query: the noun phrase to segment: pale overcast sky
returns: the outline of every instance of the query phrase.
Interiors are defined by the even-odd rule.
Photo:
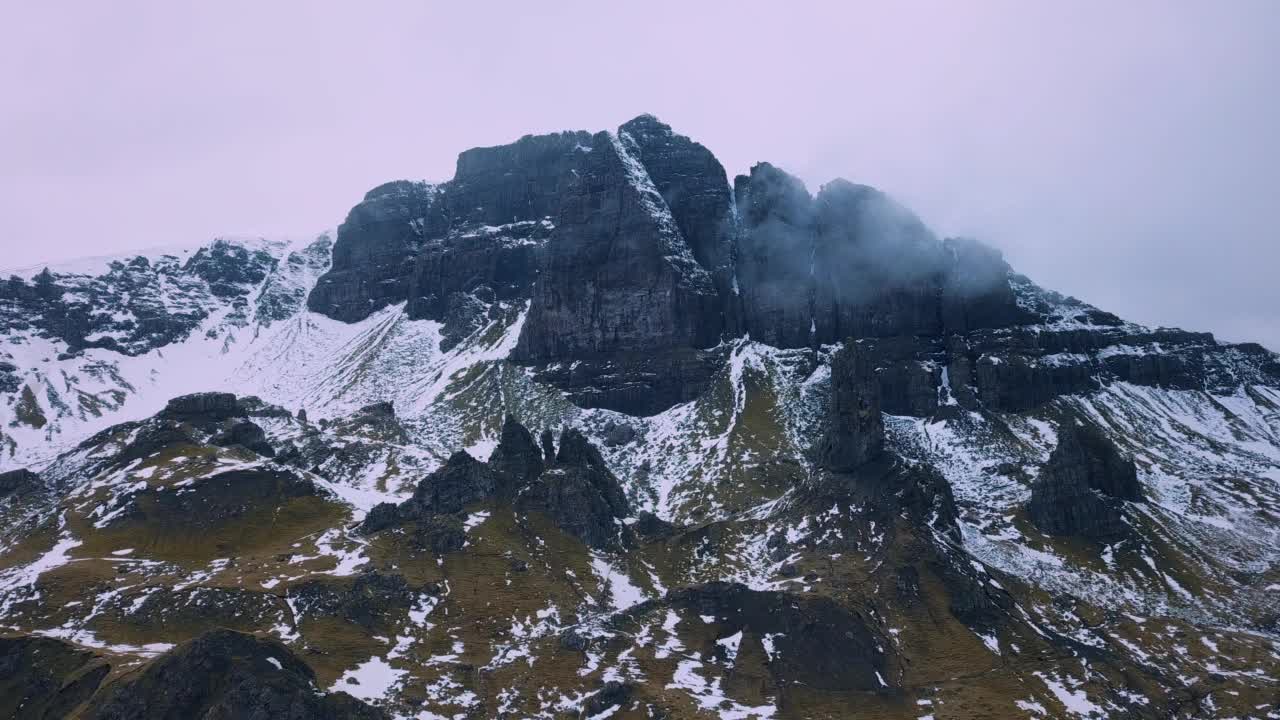
[[[587,2],[89,2],[9,3],[0,16],[8,30],[0,52],[0,267],[168,244],[193,244],[219,234],[302,235],[336,225],[366,189],[392,178],[448,179],[461,149],[506,142],[528,132],[612,128],[639,113],[651,112],[714,150],[732,175],[768,159],[816,187],[835,176],[879,186],[914,208],[941,234],[972,234],[1002,249],[1017,268],[1041,282],[1137,321],[1214,331],[1227,340],[1255,339],[1280,350],[1280,243],[1273,217],[1280,190],[1280,1],[1148,2],[661,2],[630,4]]]

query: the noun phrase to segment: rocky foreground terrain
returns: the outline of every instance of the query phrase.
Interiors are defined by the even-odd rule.
[[[7,272],[0,282],[0,717],[35,718],[1280,718],[1280,357],[1258,345],[1218,343],[1210,334],[1144,327],[1037,286],[976,240],[937,237],[909,211],[873,188],[835,179],[815,192],[767,162],[732,180],[709,150],[647,115],[609,132],[552,134],[462,153],[448,183],[395,181],[371,190],[334,232],[296,241],[227,237],[202,246]]]

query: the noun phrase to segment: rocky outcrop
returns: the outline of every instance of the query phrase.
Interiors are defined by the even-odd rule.
[[[333,249],[330,270],[318,280],[308,297],[307,305],[310,310],[347,322],[358,321],[388,305],[406,300],[409,286],[408,268],[412,267],[424,238],[443,233],[447,225],[438,197],[438,187],[424,183],[397,180],[375,188],[366,194],[363,201],[352,209],[338,229]]]
[[[735,269],[741,296],[743,327],[755,339],[780,347],[801,347],[835,342],[846,337],[938,336],[983,327],[1003,327],[1026,319],[1008,283],[1009,269],[997,252],[970,240],[939,241],[917,217],[876,189],[838,179],[824,186],[813,198],[800,181],[766,162],[734,180],[742,226]]]
[[[564,192],[555,232],[549,242],[529,313],[514,356],[523,362],[536,363],[591,358],[618,353],[712,346],[719,340],[720,312],[710,273],[698,263],[665,202],[637,156],[636,144],[625,132],[596,134],[574,181]]]
[[[26,469],[17,469],[12,471],[0,472],[0,498],[10,495],[14,495],[41,492],[44,486],[38,474]]]
[[[440,553],[461,549],[466,537],[458,514],[469,504],[482,501],[510,502],[518,512],[544,514],[561,529],[595,548],[614,546],[626,534],[619,520],[629,515],[629,504],[618,480],[609,469],[599,451],[578,430],[566,429],[561,436],[558,450],[552,458],[552,446],[548,438],[540,448],[529,431],[509,416],[504,423],[501,438],[488,463],[478,461],[464,451],[455,452],[445,465],[420,482],[412,498],[399,504],[383,503],[374,507],[358,527],[362,534],[373,534],[398,526],[407,526],[418,545]]]
[[[312,481],[288,471],[272,468],[251,468],[224,471],[201,479],[187,488],[148,487],[128,496],[127,505],[103,523],[103,527],[137,527],[146,532],[167,536],[175,534],[184,536],[196,532],[213,530],[258,513],[269,514],[292,499],[319,495]]]
[[[352,210],[338,231],[331,269],[317,282],[308,299],[308,308],[339,320],[357,321],[388,305],[406,301],[410,318],[443,321],[468,295],[484,303],[487,296],[503,301],[527,299],[538,268],[538,252],[551,232],[567,185],[590,146],[589,134],[568,132],[526,137],[507,145],[469,150],[459,155],[454,179],[438,186],[401,180],[375,188]]]
[[[669,210],[680,232],[698,264],[709,272],[720,297],[728,297],[732,290],[734,240],[737,231],[732,190],[723,166],[707,148],[680,134],[651,115],[642,115],[619,127],[619,133],[632,140],[636,156]],[[736,317],[725,316],[726,325],[736,325]]]
[[[0,716],[22,720],[53,720],[69,717],[73,710],[89,699],[110,671],[110,665],[94,653],[53,638],[22,636],[0,638]]]
[[[368,571],[349,579],[325,577],[307,580],[288,588],[290,606],[299,618],[320,616],[354,624],[371,631],[388,627],[393,621],[394,612],[402,615],[414,604],[417,594],[402,575]]]
[[[277,260],[266,250],[253,250],[220,238],[200,249],[184,265],[183,270],[205,280],[213,294],[222,297],[245,296],[265,279],[277,267]]]
[[[712,618],[718,633],[726,637],[741,632],[756,642],[767,635],[771,638],[768,671],[779,688],[802,687],[833,691],[881,691],[893,674],[888,669],[892,660],[889,650],[894,644],[879,637],[860,615],[828,598],[771,591],[756,591],[736,583],[714,582],[669,592],[665,603],[695,615]]]
[[[737,241],[735,273],[743,330],[755,340],[780,347],[804,347],[815,343],[813,309],[814,243],[812,199],[802,182],[768,163],[760,163],[752,167],[750,176],[738,176],[733,183],[742,231]]]
[[[488,465],[497,474],[501,493],[509,496],[526,486],[540,475],[545,467],[543,451],[529,431],[513,417],[509,415],[504,418],[498,445],[491,454]]]
[[[1143,495],[1132,459],[1124,457],[1110,440],[1092,425],[1077,425],[1072,422],[1059,429],[1059,445],[1051,454],[1032,488],[1032,495],[1027,507],[1028,517],[1042,531],[1051,535],[1073,535],[1091,538],[1105,538],[1122,534],[1127,529],[1121,514],[1123,501],[1142,501]]]
[[[454,178],[443,192],[445,210],[453,226],[471,224],[498,226],[525,221],[537,221],[557,215],[567,186],[571,182],[582,156],[591,151],[591,135],[586,132],[563,132],[544,135],[527,135],[507,145],[471,149],[459,154]]]
[[[619,482],[610,470],[597,449],[576,429],[566,429],[562,434],[555,462],[518,495],[516,502],[517,510],[540,512],[548,516],[562,529],[592,547],[600,548],[616,545],[623,534],[620,520],[630,514],[629,504]]]
[[[401,517],[424,517],[434,514],[447,514],[460,512],[466,505],[477,501],[491,498],[497,486],[497,478],[488,465],[475,459],[465,451],[456,451],[442,467],[420,482],[412,497],[400,506]]]
[[[202,392],[176,397],[168,401],[164,409],[159,414],[159,418],[202,425],[209,424],[244,416],[243,410],[239,407],[237,396],[231,393],[219,392]]]
[[[247,420],[240,420],[233,423],[227,428],[210,439],[211,444],[224,447],[239,446],[266,457],[275,457],[275,450],[268,441],[264,430],[256,424]]]
[[[849,472],[880,457],[884,448],[884,427],[880,401],[880,388],[872,361],[857,342],[851,342],[834,355],[832,361],[831,390],[828,412],[827,428],[820,450],[822,465],[832,472]]]
[[[318,687],[313,670],[277,641],[228,630],[211,631],[160,656],[140,671],[112,683],[91,703],[84,717],[88,720],[189,720],[193,718],[276,718],[330,720],[383,720],[387,715],[343,693],[325,693]]]
[[[398,505],[391,503],[380,503],[370,511],[359,527],[362,534],[373,534],[404,523],[427,527],[425,534],[419,533],[427,547],[454,549],[461,546],[460,538],[465,541],[460,522],[455,529],[446,517],[459,512],[470,503],[492,499],[498,487],[499,477],[487,464],[460,450],[451,455],[445,464],[430,474],[419,483],[412,497]]]

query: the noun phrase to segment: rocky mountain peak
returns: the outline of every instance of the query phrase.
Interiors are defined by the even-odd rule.
[[[22,717],[576,717],[903,718],[981,713],[995,717],[1261,717],[1274,709],[1280,563],[1280,357],[1259,345],[1221,343],[1208,333],[1146,328],[1036,285],[977,239],[939,237],[896,200],[872,187],[834,179],[815,190],[768,162],[733,180],[709,149],[649,115],[609,131],[552,133],[462,153],[452,180],[389,182],[368,192],[336,231],[291,241],[227,237],[197,246],[16,271],[0,283],[0,701],[0,715]]]

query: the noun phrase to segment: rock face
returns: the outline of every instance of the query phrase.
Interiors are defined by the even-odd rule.
[[[588,133],[565,133],[525,137],[509,145],[468,150],[459,156],[454,180],[438,185],[405,181],[390,182],[370,191],[339,228],[330,271],[320,279],[308,298],[309,309],[348,322],[360,320],[388,305],[406,301],[410,317],[440,320],[466,295],[489,295],[498,300],[526,299],[537,270],[536,252],[548,237],[564,191],[590,142]]]
[[[718,293],[726,298],[732,287],[734,241],[737,232],[732,191],[724,168],[707,148],[677,133],[652,115],[643,115],[619,127],[619,132],[633,142],[634,152],[671,213],[679,230],[697,262],[710,273]]]
[[[1049,535],[1077,535],[1092,538],[1112,537],[1123,533],[1126,527],[1122,519],[1120,510],[1122,501],[1142,501],[1143,497],[1133,461],[1123,456],[1111,441],[1091,425],[1080,426],[1068,424],[1060,431],[1059,442],[1032,488],[1032,496],[1027,506],[1028,515],[1038,528]]]
[[[149,663],[142,671],[107,686],[84,715],[90,720],[175,720],[237,718],[271,718],[333,720],[379,720],[388,716],[344,693],[325,694],[317,687],[314,672],[280,642],[228,630],[212,631],[174,649]]]
[[[190,422],[199,424],[214,423],[244,415],[238,404],[236,394],[221,392],[203,392],[177,397],[170,400],[160,414],[160,417],[181,422]]]
[[[360,320],[388,305],[406,300],[408,286],[406,267],[411,267],[420,248],[423,234],[428,228],[443,229],[444,221],[437,199],[437,188],[430,184],[396,180],[368,191],[362,202],[353,208],[338,229],[330,270],[318,280],[307,300],[308,309],[348,322]]]
[[[629,504],[617,479],[610,470],[597,449],[576,429],[568,429],[561,435],[559,449],[554,463],[517,497],[516,508],[525,511],[539,511],[550,517],[559,527],[592,547],[600,548],[617,544],[620,533],[619,519],[629,515]]]
[[[420,538],[426,546],[442,552],[460,547],[465,538],[460,522],[454,522],[449,516],[460,512],[469,504],[493,498],[500,482],[498,474],[485,463],[460,450],[451,455],[445,464],[420,481],[412,497],[399,504],[381,503],[372,509],[360,526],[360,533],[371,534],[405,523],[417,525]]]
[[[737,279],[741,288],[743,328],[754,338],[779,347],[798,347],[835,342],[846,337],[934,336],[984,327],[1002,327],[1025,318],[1008,284],[1008,268],[997,252],[968,240],[939,241],[917,217],[874,188],[837,180],[826,185],[813,198],[799,180],[764,162],[734,181],[743,230],[738,243]]]
[[[0,497],[15,494],[20,494],[40,491],[43,486],[39,475],[26,469],[19,469],[0,473]]]
[[[485,463],[478,461],[464,451],[458,451],[451,455],[446,464],[420,483],[412,498],[401,505],[401,513],[413,516],[425,516],[435,514],[447,514],[460,512],[467,504],[491,497],[495,490],[497,482],[494,473]]]
[[[441,348],[449,349],[508,309],[529,306],[511,361],[532,367],[535,379],[562,389],[576,405],[648,416],[699,396],[727,358],[720,340],[744,336],[781,348],[819,347],[852,337],[872,342],[886,412],[928,417],[948,405],[1016,412],[1036,407],[1064,394],[1089,391],[1114,380],[1171,387],[1203,388],[1249,381],[1231,369],[1243,355],[1257,375],[1280,381],[1280,365],[1264,351],[1218,345],[1211,336],[1162,330],[1172,342],[1144,336],[1109,314],[1041,289],[1013,273],[998,252],[968,238],[938,239],[916,216],[877,189],[836,179],[811,194],[801,181],[771,164],[760,163],[731,183],[711,151],[645,114],[608,133],[556,133],[461,153],[453,180],[437,185],[399,181],[375,188],[339,229],[331,267],[307,300],[310,309],[341,320],[357,321],[388,305],[404,302],[409,318],[441,321]]]
[[[884,429],[880,398],[880,387],[871,358],[855,341],[838,351],[832,360],[831,394],[828,412],[828,428],[821,447],[822,464],[829,470],[836,472],[849,472],[880,457],[884,446]]]
[[[372,534],[401,525],[410,525],[419,545],[440,553],[461,549],[466,537],[458,514],[470,504],[486,500],[512,504],[517,511],[542,513],[567,533],[596,548],[615,546],[625,534],[619,521],[631,512],[624,491],[597,449],[576,429],[568,429],[561,435],[559,449],[551,459],[549,439],[540,448],[530,432],[512,417],[505,419],[500,443],[487,463],[476,460],[464,451],[453,454],[445,465],[420,482],[412,498],[400,504],[382,503],[372,509],[360,526],[361,533]]]
[[[630,135],[623,131],[618,134],[597,133],[575,181],[565,191],[554,235],[549,243],[533,302],[516,351],[521,360],[535,363],[629,352],[713,346],[719,338],[718,302],[710,274],[698,263],[666,203],[639,158],[639,148]]]
[[[507,415],[504,419],[499,442],[489,459],[489,466],[498,476],[501,493],[509,495],[526,486],[540,475],[545,467],[543,451],[529,431],[512,416]]]

